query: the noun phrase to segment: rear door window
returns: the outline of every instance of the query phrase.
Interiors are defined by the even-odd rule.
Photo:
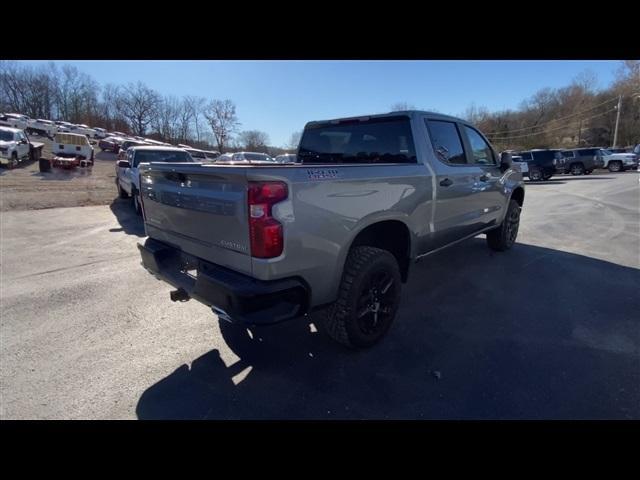
[[[466,165],[467,161],[461,137],[456,123],[448,121],[432,120],[426,120],[427,125],[431,139],[431,142],[437,158],[444,163]]]

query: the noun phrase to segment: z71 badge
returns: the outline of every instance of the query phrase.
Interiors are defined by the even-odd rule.
[[[307,169],[307,175],[309,179],[314,180],[333,179],[338,177],[338,169]]]

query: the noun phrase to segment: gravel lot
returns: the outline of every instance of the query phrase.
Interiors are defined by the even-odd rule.
[[[109,205],[113,199],[115,188],[115,154],[108,152],[101,152],[96,143],[95,148],[95,164],[91,169],[81,168],[70,171],[55,168],[52,172],[40,173],[38,162],[23,163],[19,168],[12,170],[0,167],[0,189],[3,193],[0,197],[0,211],[39,209],[61,207],[70,207],[90,205]],[[51,154],[51,141],[44,137],[33,136],[31,141],[44,143],[43,156],[48,159]]]
[[[210,418],[215,419],[347,418],[432,419],[640,419],[640,195],[638,173],[562,176],[537,184],[528,184],[518,244],[509,252],[497,255],[488,249],[482,236],[427,258],[413,269],[396,322],[382,344],[366,352],[347,352],[324,337],[306,319],[249,331],[221,323],[207,308],[193,301],[177,304],[169,301],[169,287],[142,270],[135,245],[144,232],[126,200],[116,200],[112,178],[97,175],[102,168],[112,176],[113,161],[103,160],[88,177],[50,183],[26,169],[2,174],[3,210],[96,202],[107,205],[1,213],[0,419]],[[23,187],[35,201],[21,201]],[[68,191],[68,185],[78,185],[78,194]]]

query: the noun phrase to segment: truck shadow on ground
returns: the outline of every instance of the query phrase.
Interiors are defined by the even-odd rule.
[[[131,199],[127,199],[115,198],[110,205],[111,210],[120,225],[118,228],[111,228],[109,232],[123,232],[130,235],[135,235],[139,237],[145,237],[145,232],[142,217],[137,215],[134,210]]]
[[[144,391],[135,410],[139,419],[471,419],[551,419],[640,418],[640,334],[637,325],[639,270],[592,258],[521,243],[504,255],[488,251],[483,238],[474,239],[437,254],[416,265],[408,284],[404,285],[402,304],[396,321],[384,342],[367,351],[348,351],[313,330],[311,317],[274,326],[248,329],[220,322],[220,330],[225,342],[239,359],[227,366],[216,348],[175,371]]]

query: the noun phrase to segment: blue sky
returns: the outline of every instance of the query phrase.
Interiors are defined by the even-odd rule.
[[[434,109],[446,114],[459,115],[472,103],[493,110],[517,108],[520,102],[542,88],[565,86],[581,72],[590,71],[596,75],[599,89],[610,84],[620,63],[616,61],[562,61],[55,61],[61,64],[68,63],[91,75],[97,82],[122,84],[139,80],[163,94],[203,96],[209,98],[230,99],[235,102],[242,130],[262,130],[269,134],[272,146],[286,144],[294,131],[301,130],[307,121],[388,111],[393,103],[404,101],[422,109]],[[46,63],[30,61],[25,63]]]

